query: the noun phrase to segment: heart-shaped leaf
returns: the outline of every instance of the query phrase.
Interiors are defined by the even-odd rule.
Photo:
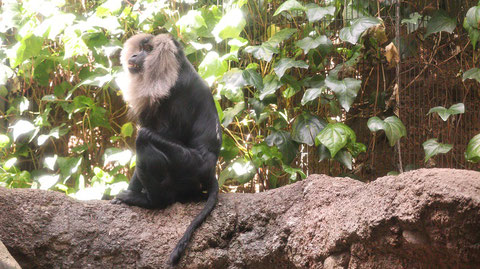
[[[287,164],[291,163],[296,156],[298,152],[298,144],[291,139],[291,135],[287,132],[282,130],[277,130],[279,131],[273,130],[270,135],[265,138],[265,141],[269,147],[274,145],[278,147],[278,149],[282,154],[282,161]]]
[[[381,20],[377,18],[373,17],[363,17],[356,19],[352,20],[351,25],[340,30],[340,34],[339,35],[341,40],[348,42],[352,44],[356,44],[361,35],[368,29],[381,23]]]
[[[326,86],[334,92],[338,99],[341,106],[348,112],[358,93],[361,87],[362,81],[350,78],[346,78],[342,80],[337,80],[331,76],[328,76],[325,81]]]
[[[368,120],[367,125],[369,129],[373,132],[380,130],[384,130],[391,146],[394,146],[395,144],[401,137],[406,136],[406,129],[404,125],[399,118],[395,116],[391,116],[383,120],[377,117],[373,117]]]
[[[427,28],[425,36],[426,37],[432,34],[444,31],[452,34],[456,27],[456,19],[454,18],[450,18],[445,11],[441,10],[438,10],[432,17],[428,22],[427,24]]]
[[[278,61],[274,68],[275,73],[276,73],[279,78],[282,78],[286,71],[291,68],[299,68],[308,69],[309,65],[303,61],[301,60],[296,61],[296,60],[289,58],[283,58],[279,61]]]
[[[453,147],[453,145],[449,144],[445,144],[439,143],[438,144],[437,139],[430,139],[426,141],[422,144],[425,154],[425,163],[432,157],[438,154],[443,154],[449,152]]]
[[[295,0],[288,0],[281,4],[275,12],[273,16],[277,16],[279,14],[284,11],[291,11],[289,12],[296,11],[305,11],[306,9],[304,6],[297,1]]]
[[[320,88],[310,88],[306,90],[302,98],[301,103],[303,105],[307,104],[307,103],[316,99],[326,90],[326,87],[322,87]]]
[[[263,60],[269,62],[270,62],[274,54],[279,52],[278,48],[274,45],[276,44],[272,42],[265,42],[261,44],[263,45],[257,46],[249,46],[245,48],[245,52],[253,54],[253,55],[256,59]]]
[[[304,113],[297,116],[293,124],[292,129],[292,139],[297,142],[306,144],[310,146],[314,145],[315,141],[315,138],[321,130],[323,130],[327,124],[324,120],[318,119],[315,115]]]
[[[321,144],[328,148],[332,157],[334,158],[339,150],[343,148],[350,142],[355,143],[356,139],[355,132],[351,128],[346,125],[342,123],[330,123],[316,136],[315,140],[316,146]]]
[[[327,36],[323,35],[314,39],[310,37],[307,37],[303,39],[296,42],[295,44],[299,47],[304,51],[304,54],[308,54],[308,52],[312,49],[319,47],[319,49],[322,53],[322,55],[324,55],[330,52],[333,48],[333,44]]]
[[[287,28],[285,28],[277,32],[270,38],[266,41],[270,43],[276,47],[282,42],[288,39],[294,34],[297,32],[297,29]]]
[[[314,22],[318,21],[322,19],[327,15],[333,16],[335,13],[336,8],[332,4],[331,6],[321,7],[316,4],[312,3],[310,3],[306,5],[306,11],[307,17],[310,22]]]
[[[478,134],[472,138],[469,142],[465,153],[465,157],[467,160],[468,161],[476,163],[480,162],[480,134]]]
[[[463,114],[465,110],[464,105],[463,103],[459,103],[451,106],[447,109],[441,106],[436,106],[438,107],[431,108],[427,114],[428,115],[435,112],[436,113],[440,116],[443,121],[447,121],[450,116],[450,115]]]
[[[478,68],[473,68],[471,69],[470,69],[463,74],[463,81],[465,81],[467,79],[474,79],[478,81],[480,84],[480,69]]]
[[[277,79],[275,75],[270,75],[270,74],[266,76],[265,76],[263,80],[263,88],[260,92],[259,99],[262,100],[267,96],[275,93],[283,84]]]
[[[251,180],[256,173],[256,169],[254,165],[251,161],[243,159],[244,158],[239,158],[230,164],[224,169],[222,171],[219,176],[219,185],[222,186],[227,179],[235,179],[238,183],[243,184]]]

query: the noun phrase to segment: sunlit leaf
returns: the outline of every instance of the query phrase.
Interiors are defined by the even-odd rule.
[[[103,154],[104,161],[104,165],[106,165],[113,162],[116,162],[121,165],[124,166],[128,163],[129,163],[133,155],[133,153],[129,150],[123,150],[116,148],[108,148],[107,150],[106,148],[104,155]]]
[[[133,133],[134,130],[132,122],[128,122],[124,124],[123,124],[121,128],[121,135],[124,137],[131,137]]]
[[[287,11],[291,11],[289,12],[296,11],[305,11],[306,9],[304,6],[297,1],[295,0],[288,0],[281,4],[275,12],[273,16],[276,16],[282,12]]]
[[[325,92],[326,88],[327,87],[323,87],[319,88],[310,88],[306,90],[303,97],[302,96],[301,104],[304,105],[311,101],[312,101],[318,98],[321,94]]]
[[[438,154],[443,154],[449,152],[453,147],[453,145],[449,144],[445,144],[439,143],[438,144],[437,139],[430,139],[426,141],[422,144],[425,154],[425,163],[432,157]]]
[[[216,41],[219,42],[225,39],[230,38],[237,38],[240,34],[246,24],[246,21],[242,12],[240,8],[236,8],[231,10],[226,13],[215,27],[212,33],[215,37]]]
[[[299,68],[308,69],[309,65],[303,61],[301,60],[296,61],[296,60],[289,58],[283,58],[279,61],[278,61],[274,68],[275,73],[276,73],[279,78],[283,77],[283,76],[288,69],[293,68]]]
[[[391,146],[394,146],[398,140],[402,137],[406,136],[406,129],[400,119],[395,116],[391,116],[383,120],[377,117],[373,117],[368,120],[367,125],[369,129],[373,132],[379,131],[380,130],[384,130]]]
[[[244,110],[245,108],[245,104],[242,100],[242,102],[238,102],[234,107],[230,107],[225,110],[224,113],[224,118],[222,124],[226,127],[233,121],[234,117]]]
[[[373,17],[363,17],[356,19],[352,20],[351,25],[340,30],[339,36],[341,40],[346,41],[352,44],[356,44],[361,35],[368,29],[381,23],[381,20],[377,18]]]
[[[304,54],[308,54],[308,52],[312,49],[319,47],[319,51],[321,51],[323,56],[324,55],[333,50],[333,44],[330,39],[326,36],[322,35],[314,39],[310,37],[307,37],[303,39],[296,42],[295,44],[299,47],[303,49],[304,53]]]
[[[335,13],[336,8],[332,5],[324,7],[321,7],[316,4],[312,3],[310,3],[306,5],[306,11],[307,17],[310,22],[314,22],[318,21],[322,19],[327,15],[333,16]]]
[[[42,175],[44,176],[40,176],[37,180],[39,182],[40,186],[39,190],[40,189],[43,190],[47,190],[55,186],[58,182],[60,178],[60,175]]]
[[[219,176],[219,185],[222,186],[227,179],[235,179],[239,184],[243,184],[251,180],[256,173],[256,169],[253,163],[242,158],[240,158],[230,163],[226,168],[222,170]]]
[[[272,60],[273,54],[280,52],[273,42],[265,42],[261,44],[263,45],[257,46],[249,46],[245,48],[245,52],[253,54],[253,56],[257,59],[263,60],[269,62]]]
[[[362,81],[350,78],[346,78],[342,80],[338,80],[332,77],[333,76],[328,76],[325,81],[326,86],[332,90],[335,94],[341,106],[348,112],[355,99],[357,95],[359,90],[360,90]]]
[[[13,130],[12,137],[13,135],[13,140],[16,141],[20,136],[28,134],[33,132],[34,130],[35,132],[35,127],[31,122],[24,120],[19,120],[13,125],[9,127]]]
[[[267,42],[271,43],[272,45],[276,47],[282,42],[288,39],[294,34],[297,32],[297,29],[287,28],[285,28],[275,33]]]
[[[3,148],[7,147],[10,143],[10,139],[7,135],[1,134],[0,135],[0,149]]]
[[[275,93],[283,84],[279,81],[275,75],[270,75],[265,76],[263,80],[263,89],[260,90],[260,92],[259,99],[262,100],[267,96]]]

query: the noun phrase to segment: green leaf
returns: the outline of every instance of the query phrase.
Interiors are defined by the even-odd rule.
[[[212,32],[217,42],[217,43],[225,39],[230,38],[237,38],[240,34],[246,25],[246,21],[242,12],[240,8],[234,8],[225,14],[219,22],[215,27]]]
[[[261,44],[263,45],[257,46],[249,46],[245,48],[245,52],[253,54],[253,55],[256,59],[263,60],[269,62],[270,62],[273,57],[273,54],[278,53],[280,52],[273,42],[265,42]]]
[[[315,115],[304,113],[297,116],[292,126],[292,139],[297,142],[306,144],[310,146],[314,145],[315,141],[315,137],[317,136],[319,132],[323,130],[327,124],[324,120],[318,119]]]
[[[7,135],[1,134],[0,135],[0,149],[3,148],[7,147],[10,143],[10,139]]]
[[[132,122],[128,122],[124,124],[123,124],[121,128],[121,135],[124,137],[131,137],[133,133],[134,130]]]
[[[420,25],[419,24],[421,20],[422,16],[422,15],[417,12],[415,12],[410,14],[408,19],[402,19],[401,23],[404,24]]]
[[[246,183],[252,179],[256,173],[256,169],[254,165],[251,161],[246,160],[242,158],[240,158],[230,163],[226,168],[222,170],[219,176],[219,185],[222,186],[227,179],[235,179],[238,183],[242,184]]]
[[[214,80],[218,77],[222,76],[226,72],[228,68],[227,63],[221,60],[217,52],[210,51],[205,57],[204,60],[200,64],[198,68],[198,73],[208,82],[213,83]]]
[[[294,34],[297,32],[297,29],[287,28],[285,28],[275,33],[267,42],[273,45],[274,47],[278,47],[280,43],[288,39]]]
[[[187,14],[183,16],[177,21],[176,25],[179,26],[182,32],[189,32],[193,30],[191,29],[197,29],[203,27],[207,27],[205,20],[202,15],[201,11],[195,10],[190,10]]]
[[[224,161],[228,163],[229,162],[235,158],[239,154],[240,150],[237,146],[234,140],[234,139],[229,136],[223,134],[222,137],[222,145],[220,151],[220,156],[223,157]]]
[[[314,3],[310,3],[306,5],[306,11],[307,17],[310,22],[314,22],[318,21],[322,19],[327,15],[334,16],[336,10],[335,6],[332,5],[324,7],[320,7]]]
[[[329,123],[315,138],[316,145],[321,144],[328,148],[332,157],[334,158],[339,150],[343,148],[350,142],[356,142],[356,137],[355,133],[351,128],[346,125],[342,123]]]
[[[323,35],[314,39],[310,37],[307,37],[303,39],[296,42],[296,46],[301,47],[304,52],[304,54],[308,54],[308,52],[312,49],[314,49],[320,46],[319,51],[321,51],[323,56],[333,50],[333,44],[327,36]]]
[[[326,88],[327,87],[322,87],[320,88],[310,88],[306,90],[302,98],[301,103],[303,105],[307,104],[307,103],[316,99],[323,93],[325,92]]]
[[[474,6],[468,10],[466,15],[465,19],[468,25],[469,26],[473,28],[478,29],[480,30],[480,6]]]
[[[8,128],[14,129],[13,130],[13,140],[16,141],[20,136],[32,133],[36,128],[31,122],[24,120],[19,120],[13,125]]]
[[[233,108],[231,107],[227,108],[224,112],[224,118],[222,123],[226,128],[233,120],[233,118],[245,109],[245,104],[242,100],[242,102],[238,102]]]
[[[130,162],[133,156],[133,153],[129,150],[123,150],[116,148],[109,148],[107,149],[106,149],[104,154],[103,157],[104,161],[104,165],[108,165],[110,163],[117,162],[119,165],[124,166]]]
[[[325,81],[326,86],[334,92],[338,99],[341,106],[348,112],[350,109],[351,105],[354,101],[361,87],[362,81],[350,78],[346,78],[343,80],[337,80],[331,76],[328,76]]]
[[[447,109],[441,106],[436,106],[438,107],[431,108],[427,114],[428,115],[435,112],[436,113],[440,116],[443,121],[447,121],[450,116],[450,115],[463,114],[465,110],[464,105],[463,103],[458,103],[458,104],[451,105],[449,109]]]
[[[275,93],[283,84],[279,81],[275,75],[274,75],[268,74],[270,75],[266,75],[263,80],[263,89],[260,90],[260,92],[259,99],[262,100],[267,96]]]
[[[437,142],[437,139],[429,139],[422,144],[423,147],[425,152],[425,163],[432,157],[438,154],[443,154],[449,152],[453,147],[453,145],[449,144],[442,144]]]
[[[384,130],[391,146],[394,146],[397,141],[402,137],[406,136],[406,129],[400,119],[395,116],[391,116],[382,121],[379,117],[373,117],[368,120],[367,125],[369,129],[373,132],[380,130]]]
[[[301,60],[296,61],[296,60],[289,58],[283,58],[279,61],[278,61],[274,68],[275,73],[276,73],[279,78],[283,77],[283,76],[288,69],[293,68],[299,68],[308,69],[309,65],[303,61]]]
[[[351,153],[348,151],[344,149],[342,149],[336,154],[334,159],[346,167],[347,169],[352,170],[352,162],[353,158]]]
[[[304,6],[295,0],[288,0],[279,6],[279,7],[275,12],[273,16],[277,16],[279,14],[284,11],[291,11],[289,12],[296,11],[305,11],[306,9]]]
[[[427,37],[432,34],[444,31],[452,34],[456,27],[456,19],[454,18],[450,18],[445,11],[442,10],[438,10],[432,17],[428,22],[425,37]]]
[[[83,158],[81,156],[79,157],[58,157],[57,159],[57,163],[60,169],[60,173],[61,173],[63,179],[65,179],[65,180],[69,178],[78,171],[82,162]]]
[[[468,79],[474,79],[478,81],[480,84],[480,69],[478,68],[473,68],[471,69],[470,69],[463,74],[463,81],[467,80]]]
[[[263,80],[260,74],[254,70],[252,69],[247,69],[242,72],[243,79],[245,80],[245,81],[247,85],[251,85],[258,89],[263,89]]]
[[[348,42],[355,45],[362,34],[368,29],[381,23],[381,20],[377,18],[373,17],[363,17],[356,19],[352,20],[351,25],[340,30],[340,32],[339,36],[341,40]]]
[[[291,139],[291,135],[287,132],[282,130],[277,131],[273,130],[270,135],[265,138],[265,142],[266,142],[268,146],[277,146],[279,151],[282,153],[282,161],[287,164],[291,163],[296,156],[298,152],[298,145]]]
[[[476,163],[480,162],[480,134],[478,134],[472,138],[469,142],[465,153],[465,157],[467,160],[468,161]]]

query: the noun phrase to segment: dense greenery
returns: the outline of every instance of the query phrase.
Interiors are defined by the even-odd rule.
[[[127,109],[118,90],[123,76],[118,59],[122,44],[128,37],[140,31],[156,34],[167,31],[183,43],[188,57],[198,68],[198,72],[212,87],[224,132],[219,173],[220,184],[237,185],[253,182],[263,189],[281,186],[305,177],[305,173],[296,163],[301,145],[316,146],[320,161],[337,161],[349,170],[354,169],[356,157],[368,150],[344,120],[362,88],[362,79],[355,74],[356,65],[367,58],[376,63],[387,62],[394,67],[398,58],[394,33],[386,31],[385,22],[377,16],[380,11],[395,15],[394,1],[330,0],[302,3],[295,0],[281,1],[258,1],[238,0],[224,1],[223,6],[217,5],[217,1],[185,0],[180,2],[143,0],[135,1],[110,0],[104,1],[48,0],[13,1],[2,1],[0,16],[0,86],[2,126],[0,138],[0,186],[62,190],[79,198],[99,198],[104,194],[114,195],[126,186],[135,165],[135,156],[132,148],[135,126],[126,115]],[[453,33],[461,23],[441,10],[429,17],[414,12],[401,22],[412,26],[427,38],[442,32]],[[371,132],[384,131],[392,147],[407,135],[403,123],[394,115],[381,119],[375,115],[367,122]],[[480,4],[468,11],[463,23],[475,50],[480,36]],[[437,154],[448,152],[452,147],[430,139],[424,143],[426,161]],[[440,107],[431,108],[429,113],[437,113],[445,121],[465,111],[461,102],[448,108]],[[480,162],[480,134],[469,142],[465,156],[469,161]],[[473,68],[463,73],[463,80],[474,79],[480,83],[480,69]],[[273,16],[273,22],[287,21],[284,25],[266,23],[267,16]],[[333,27],[334,22],[342,22],[344,27]],[[371,101],[376,107],[378,94]]]

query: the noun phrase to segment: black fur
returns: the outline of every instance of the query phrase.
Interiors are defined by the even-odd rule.
[[[197,73],[185,56],[178,42],[174,41],[178,49],[176,57],[180,65],[177,82],[170,90],[167,97],[147,103],[141,110],[138,120],[141,127],[138,133],[136,141],[136,148],[137,156],[136,169],[127,190],[119,194],[116,199],[127,204],[148,208],[164,208],[173,203],[179,201],[183,202],[206,196],[204,192],[208,192],[208,197],[205,207],[192,222],[170,256],[169,263],[174,266],[180,259],[195,229],[200,226],[213,209],[216,203],[218,192],[218,185],[215,175],[215,168],[221,144],[221,134],[218,116],[211,92],[209,88]],[[144,72],[149,70],[139,70]]]

